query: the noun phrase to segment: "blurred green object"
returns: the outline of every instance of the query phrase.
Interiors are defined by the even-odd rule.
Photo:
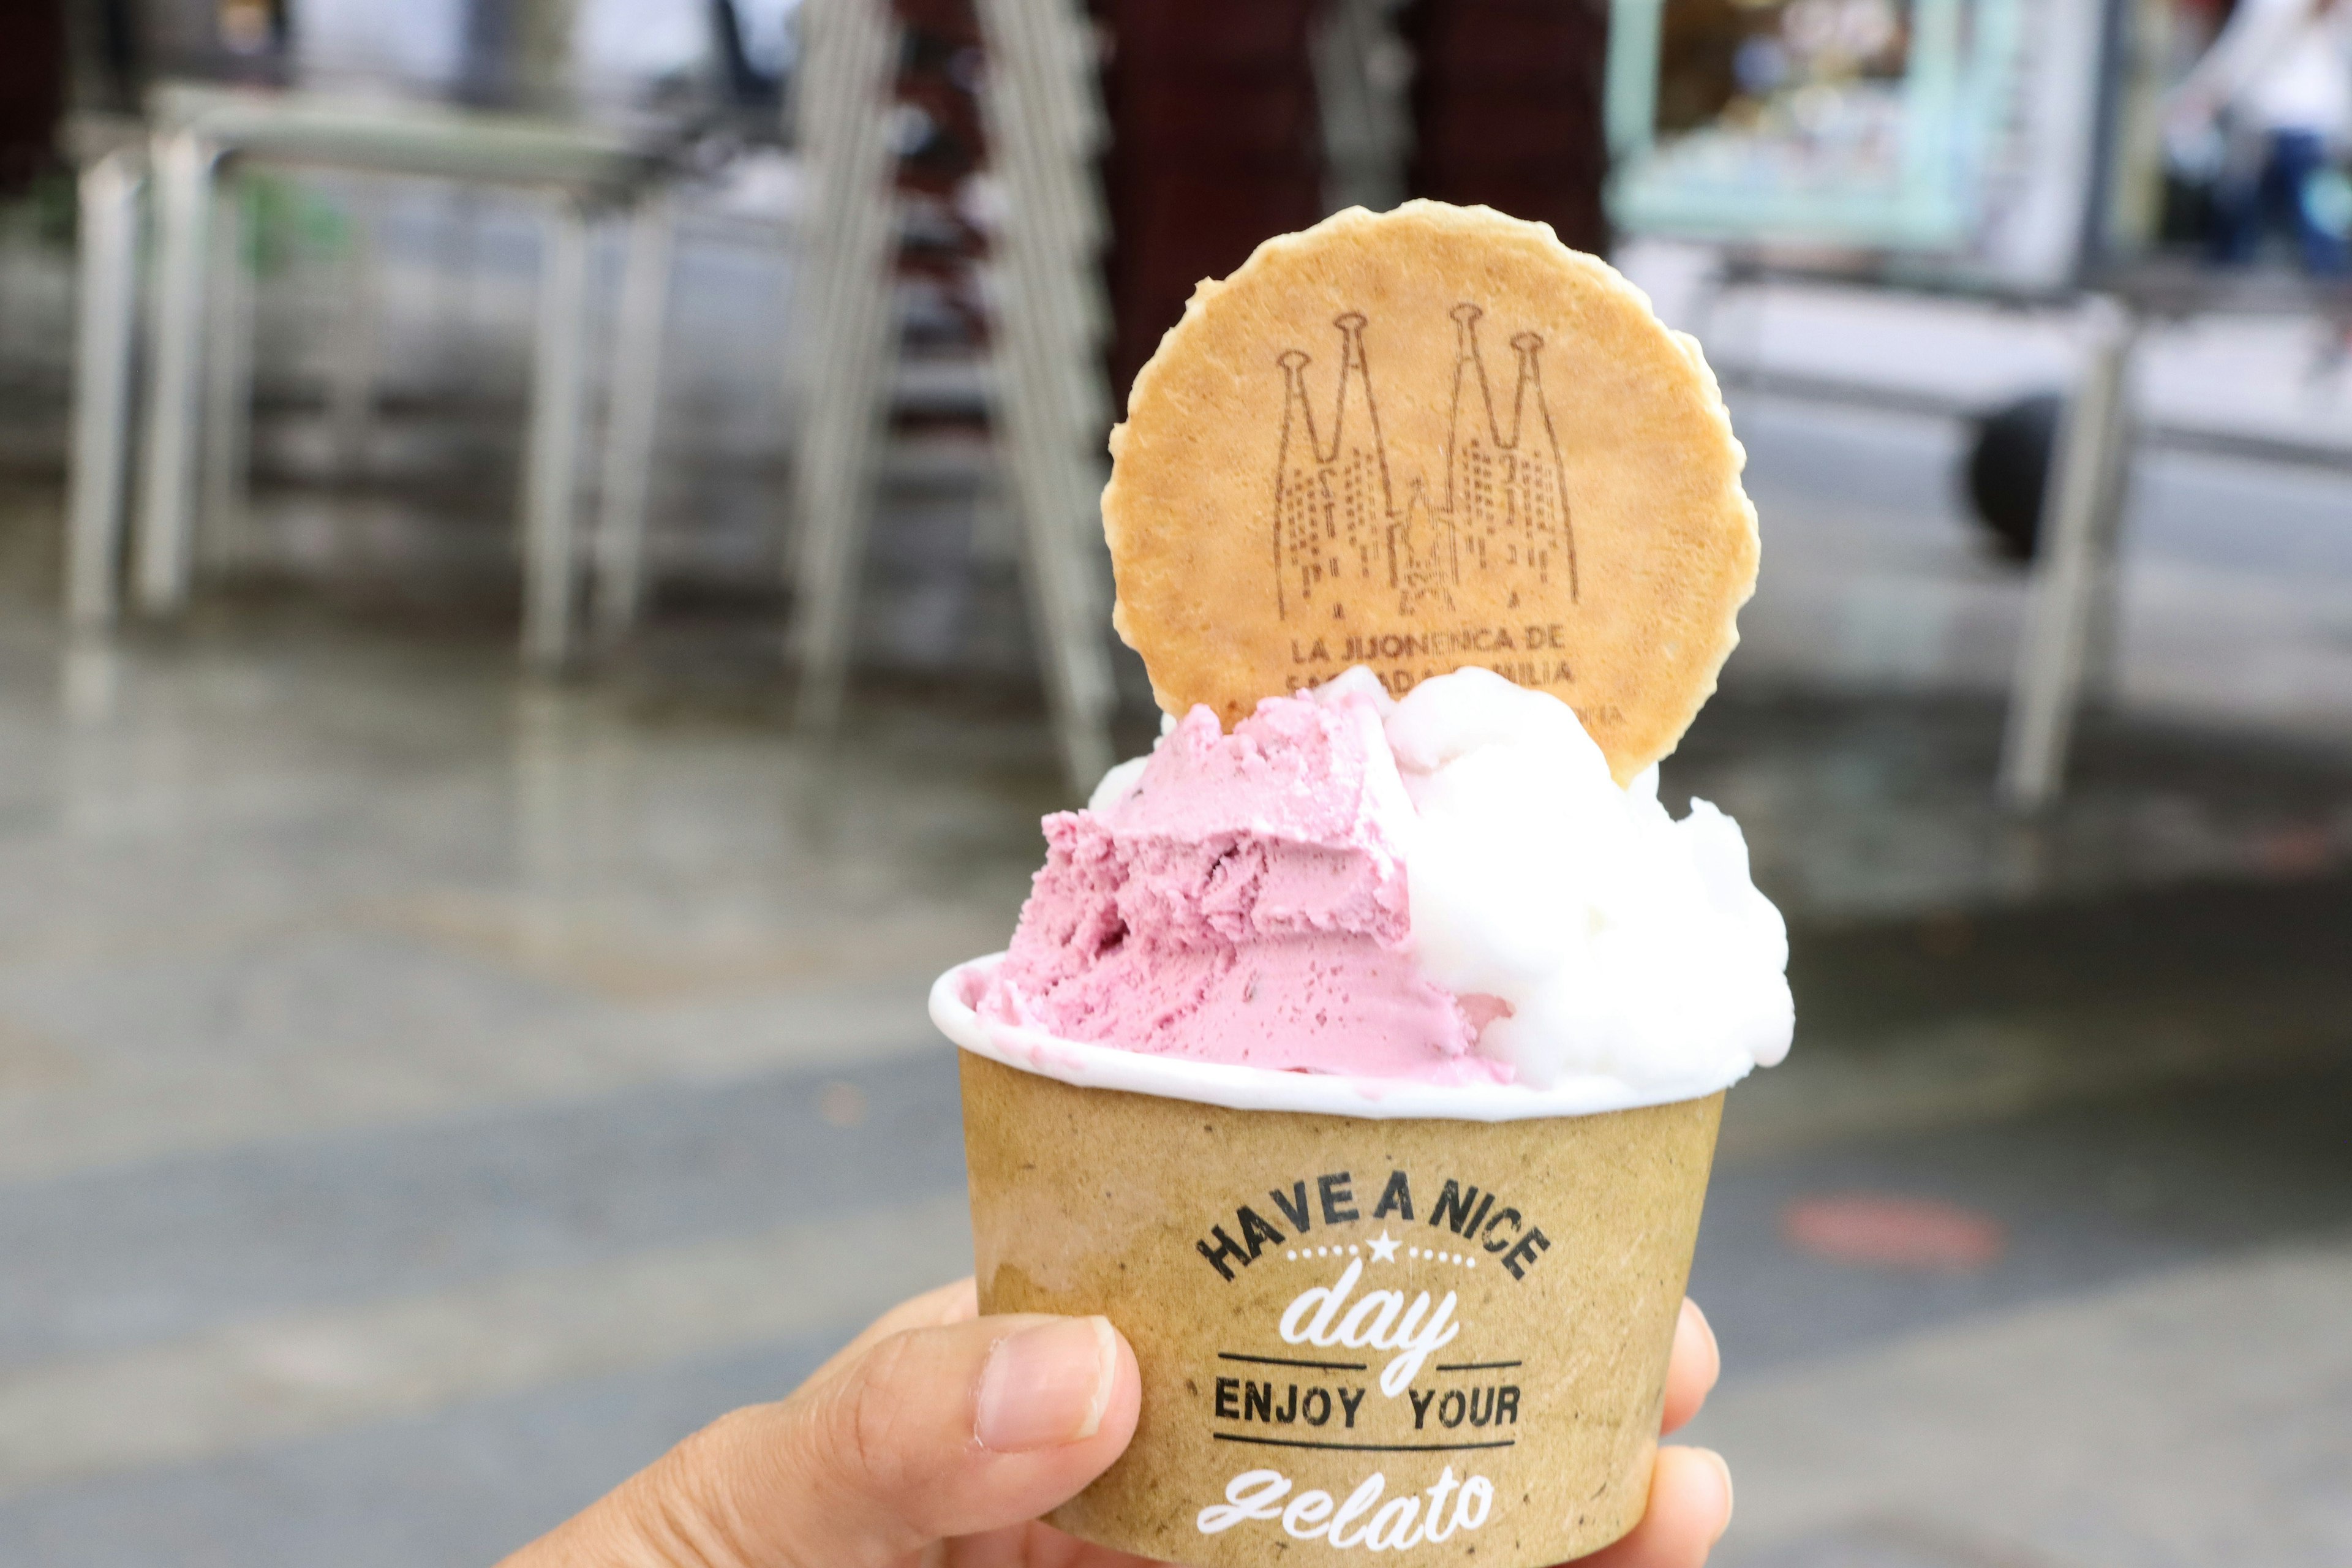
[[[46,247],[69,248],[74,242],[78,219],[77,180],[69,171],[54,168],[35,176],[21,197],[11,205],[26,214],[26,226],[34,241]]]
[[[236,187],[242,191],[245,257],[258,276],[280,276],[303,261],[332,259],[346,253],[353,242],[352,221],[342,208],[300,177],[259,167],[247,168]]]

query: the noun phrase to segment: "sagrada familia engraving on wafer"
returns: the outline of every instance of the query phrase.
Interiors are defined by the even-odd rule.
[[[1133,386],[1101,507],[1118,590],[1114,626],[1142,656],[1160,707],[1174,715],[1205,704],[1229,730],[1267,699],[1320,687],[1362,666],[1395,698],[1470,665],[1570,703],[1622,784],[1675,746],[1736,639],[1734,617],[1756,582],[1755,515],[1738,483],[1744,457],[1697,345],[1662,324],[1643,295],[1601,260],[1568,250],[1548,229],[1487,211],[1418,202],[1382,215],[1352,210],[1265,244],[1227,279],[1205,280]]]
[[[1369,317],[1352,310],[1334,319],[1340,342],[1339,367],[1328,420],[1318,422],[1306,381],[1312,356],[1296,347],[1278,355],[1286,393],[1274,488],[1273,540],[1278,612],[1283,620],[1346,621],[1349,601],[1380,601],[1405,617],[1451,612],[1456,588],[1470,582],[1507,590],[1507,609],[1520,606],[1520,586],[1541,591],[1564,584],[1570,603],[1580,595],[1564,458],[1541,382],[1542,336],[1525,331],[1510,338],[1517,367],[1505,418],[1496,403],[1478,341],[1482,308],[1466,300],[1452,309],[1456,342],[1444,472],[1433,499],[1431,476],[1398,473],[1391,464],[1365,344]]]

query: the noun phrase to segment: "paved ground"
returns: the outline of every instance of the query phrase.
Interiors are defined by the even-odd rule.
[[[845,745],[813,750],[782,732],[770,606],[679,608],[601,684],[550,689],[516,680],[495,590],[358,594],[429,520],[385,512],[363,572],[314,553],[299,593],[210,600],[185,631],[63,651],[47,613],[48,491],[0,509],[0,1562],[68,1565],[470,1563],[496,1557],[726,1406],[781,1392],[878,1306],[961,1268],[966,1249],[951,1066],[919,1010],[939,967],[1001,942],[1039,850],[1035,816],[1058,802],[1044,737],[1018,690],[898,682],[866,705]],[[2135,1568],[2221,1562],[2334,1568],[2352,1557],[2352,1373],[2341,1325],[2352,1279],[2352,985],[2339,959],[2352,922],[2352,772],[2330,707],[2301,700],[2220,732],[2165,681],[2090,731],[2076,798],[2051,821],[2019,826],[1984,805],[1998,713],[1949,638],[1890,689],[1819,595],[1891,627],[1927,595],[2014,595],[1934,509],[1947,441],[1929,426],[1776,405],[1746,418],[1776,552],[1738,676],[1669,773],[1668,790],[1720,798],[1748,824],[1761,879],[1795,917],[1799,1051],[1734,1099],[1696,1272],[1731,1364],[1702,1433],[1738,1466],[1742,1512],[1725,1560],[1782,1568]],[[2160,559],[2252,579],[2269,608],[2218,622],[2245,659],[2310,660],[2328,640],[2278,607],[2347,602],[2325,510],[2282,511],[2276,476],[2222,469],[2157,494]],[[1802,1218],[1847,1199],[1948,1204],[1990,1247],[1962,1268],[1826,1257]],[[2208,549],[2251,506],[2288,518],[2319,553],[2263,564]]]
[[[1696,1435],[1727,1452],[1739,1479],[1740,1517],[1717,1562],[1777,1568],[2014,1568],[2062,1564],[2337,1564],[2352,1552],[2352,1516],[2344,1479],[2352,1467],[2352,1366],[2341,1324],[2352,1273],[2342,1235],[2330,1245],[2278,1248],[2012,1310],[1727,1386]]]

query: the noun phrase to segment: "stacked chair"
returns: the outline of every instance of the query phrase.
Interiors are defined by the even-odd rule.
[[[1106,226],[1092,173],[1103,137],[1091,32],[1067,0],[972,0],[969,24],[984,58],[977,95],[989,172],[973,198],[943,208],[932,191],[926,216],[971,221],[986,348],[984,379],[1003,474],[1019,516],[1024,575],[1045,683],[1063,762],[1074,786],[1087,788],[1113,760],[1108,728],[1115,700],[1106,637],[1108,574],[1097,514],[1110,411],[1099,352],[1109,321],[1096,265]],[[809,247],[802,288],[799,443],[793,470],[795,615],[792,638],[801,670],[799,722],[820,732],[838,722],[852,644],[856,584],[870,518],[898,336],[894,303],[908,205],[900,166],[902,73],[925,66],[903,47],[914,24],[923,37],[951,40],[965,14],[939,1],[894,12],[884,0],[805,0],[794,126],[810,179]]]
[[[838,720],[852,644],[855,595],[898,347],[892,300],[914,201],[935,221],[941,192],[903,167],[893,128],[914,105],[934,124],[944,108],[923,74],[967,32],[986,59],[976,100],[989,177],[972,247],[987,347],[986,387],[1003,468],[1017,510],[1032,620],[1064,760],[1074,784],[1089,784],[1108,760],[1109,679],[1097,509],[1112,386],[1127,386],[1202,278],[1229,274],[1265,236],[1297,229],[1348,203],[1389,205],[1408,191],[1549,220],[1571,245],[1602,247],[1601,89],[1607,18],[1603,0],[1094,0],[1091,22],[1072,0],[805,0],[795,124],[811,178],[809,268],[802,297],[801,443],[795,464],[794,648],[802,671],[801,720],[820,730]],[[1092,164],[1098,154],[1108,208],[1097,199]]]

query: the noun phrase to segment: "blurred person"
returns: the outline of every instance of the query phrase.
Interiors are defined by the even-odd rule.
[[[2273,217],[2283,218],[2296,238],[2305,269],[2330,279],[2352,274],[2352,192],[2337,162],[2352,143],[2352,0],[2240,0],[2222,32],[2175,92],[2171,128],[2178,146],[2204,142],[2217,148],[2212,253],[2223,264],[2241,265],[2255,260]]]
[[[1077,1542],[1035,1521],[1099,1476],[1128,1446],[1139,1411],[1140,1379],[1129,1344],[1103,1318],[979,1317],[973,1282],[968,1279],[903,1304],[880,1319],[782,1402],[740,1409],[698,1434],[567,1523],[509,1558],[502,1568],[864,1568],[948,1564],[960,1568],[1148,1568],[1141,1559]],[[1699,1568],[1730,1521],[1732,1489],[1723,1460],[1705,1449],[1661,1447],[1645,1517],[1631,1535],[1582,1562],[1586,1568]],[[1719,1355],[1703,1314],[1686,1300],[1675,1337],[1662,1424],[1669,1433],[1696,1414],[1716,1379]]]

